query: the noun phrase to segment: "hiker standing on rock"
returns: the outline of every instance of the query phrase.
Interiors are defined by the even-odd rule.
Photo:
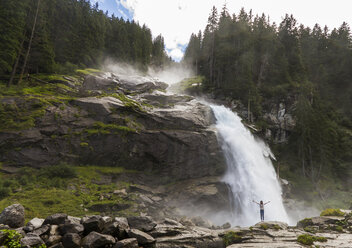
[[[269,201],[265,203],[263,203],[262,199],[259,204],[258,202],[257,202],[253,200],[253,202],[259,205],[260,207],[260,215],[261,221],[264,221],[264,205],[268,204],[269,203],[271,202]]]

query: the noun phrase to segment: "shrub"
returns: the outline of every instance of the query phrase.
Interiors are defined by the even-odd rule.
[[[223,240],[225,244],[225,246],[229,246],[229,245],[242,242],[242,237],[239,235],[240,234],[233,231],[231,231],[227,232],[223,237]]]
[[[304,235],[299,235],[297,238],[297,242],[298,242],[305,245],[314,245],[312,244],[316,241],[321,242],[325,242],[328,240],[324,237],[314,236],[312,236],[308,234],[302,234]]]
[[[20,248],[21,246],[20,240],[22,237],[22,235],[16,231],[14,230],[10,230],[4,229],[0,231],[0,232],[4,233],[6,236],[5,242],[3,243],[4,247],[13,248]]]
[[[48,178],[73,178],[77,177],[76,171],[75,171],[73,167],[63,163],[58,165],[42,168],[40,174]]]
[[[267,224],[260,224],[260,228],[264,230],[267,230],[269,228]]]
[[[339,209],[325,209],[325,210],[321,212],[320,216],[343,216],[345,215],[344,212],[343,212]]]

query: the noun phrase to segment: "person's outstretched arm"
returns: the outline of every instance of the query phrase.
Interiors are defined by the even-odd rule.
[[[265,205],[271,202],[269,201],[263,204]]]
[[[259,205],[261,204],[253,200],[253,202]]]

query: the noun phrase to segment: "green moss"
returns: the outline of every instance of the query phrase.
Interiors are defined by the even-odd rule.
[[[304,230],[305,231],[310,233],[314,233],[312,234],[316,233],[316,230],[310,226],[307,226],[303,228]]]
[[[96,135],[103,134],[101,135],[108,134],[120,134],[133,133],[137,132],[137,130],[126,126],[122,126],[114,124],[106,124],[102,122],[95,122],[92,128],[85,129],[84,132],[88,134],[89,135]]]
[[[321,212],[320,216],[343,216],[345,215],[344,212],[343,212],[339,209],[325,209],[325,210]]]
[[[77,74],[82,75],[93,75],[97,73],[101,72],[101,70],[91,68],[88,68],[84,69],[79,69],[75,71]]]
[[[314,236],[312,236],[308,234],[302,234],[304,235],[299,235],[297,238],[297,242],[298,242],[304,245],[314,245],[312,244],[316,241],[321,242],[325,242],[328,240],[324,237]]]
[[[80,145],[82,147],[87,147],[90,145],[86,142],[81,142]]]
[[[124,182],[102,184],[100,181],[101,176],[105,174],[113,175],[123,173],[134,173],[134,171],[126,170],[120,167],[88,166],[81,166],[59,165],[58,166],[46,167],[42,169],[22,168],[17,175],[9,175],[1,178],[0,187],[6,186],[9,191],[7,195],[0,201],[0,210],[14,203],[20,203],[25,207],[27,220],[36,217],[45,218],[49,215],[59,212],[63,212],[75,216],[83,216],[87,214],[100,214],[97,209],[90,209],[91,206],[101,204],[114,205],[118,204],[133,207],[135,203],[133,198],[130,196],[126,199],[113,194],[113,191],[117,189],[128,188],[131,184]],[[134,212],[124,208],[123,213]],[[115,215],[121,215],[123,211],[118,211]]]
[[[260,228],[264,230],[266,230],[270,227],[266,224],[260,224]]]
[[[278,224],[274,224],[273,227],[274,230],[278,230],[277,231],[282,229]]]
[[[229,231],[228,233],[227,231],[223,237],[223,239],[225,246],[229,246],[229,245],[237,243],[241,243],[242,241],[243,240],[241,235],[240,234],[240,233],[232,231]]]
[[[302,228],[309,226],[313,224],[312,219],[310,218],[306,218],[302,220],[300,221],[299,221],[297,225],[300,226],[304,227]]]

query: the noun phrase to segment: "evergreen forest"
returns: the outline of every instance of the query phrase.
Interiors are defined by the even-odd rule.
[[[336,189],[347,190],[352,186],[352,78],[352,37],[349,25],[344,22],[340,27],[332,29],[316,24],[313,28],[302,25],[291,15],[286,14],[281,23],[272,23],[267,15],[253,15],[251,11],[247,12],[242,8],[238,14],[231,15],[225,5],[220,12],[214,7],[211,11],[205,31],[191,35],[183,62],[191,64],[198,75],[203,77],[202,91],[241,101],[246,106],[250,106],[251,118],[247,120],[265,128],[266,124],[262,116],[269,111],[268,107],[269,103],[284,103],[293,105],[296,125],[286,144],[271,144],[282,164],[283,176],[292,179],[296,184],[296,193],[308,194],[306,198],[323,200]],[[316,192],[313,195],[306,192]],[[323,191],[328,193],[324,196]]]
[[[48,1],[42,0],[0,0],[0,73],[3,77],[12,73],[16,74],[31,73],[66,73],[71,72],[78,68],[95,67],[102,64],[104,59],[109,58],[114,61],[125,62],[136,66],[145,71],[148,65],[160,66],[170,60],[164,50],[164,41],[161,35],[153,39],[150,29],[144,25],[142,26],[135,22],[116,17],[99,9],[98,2],[93,7],[89,0],[52,0]]]

